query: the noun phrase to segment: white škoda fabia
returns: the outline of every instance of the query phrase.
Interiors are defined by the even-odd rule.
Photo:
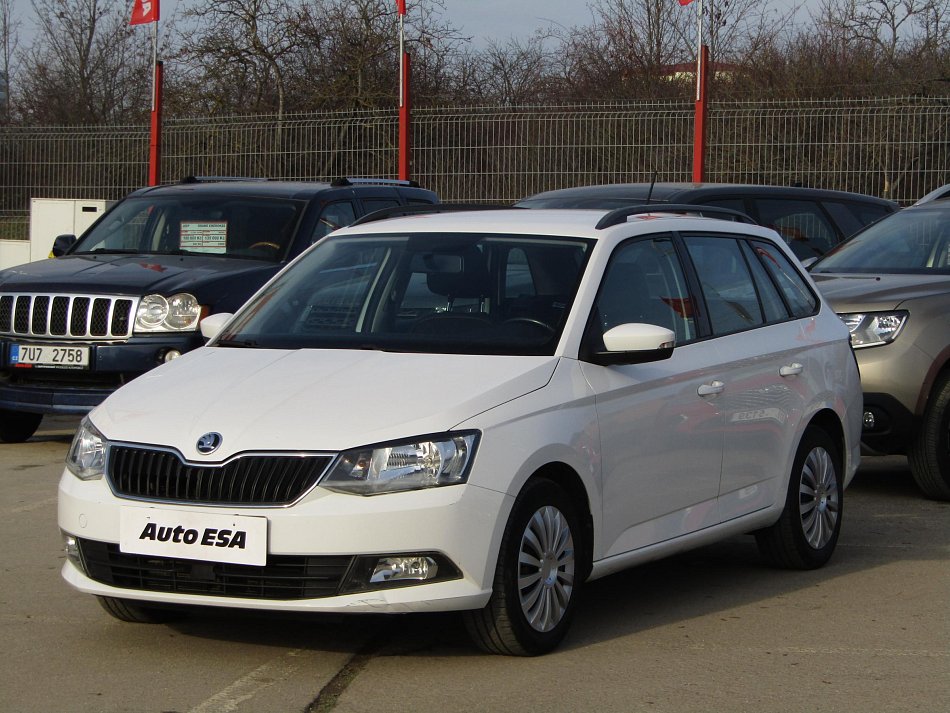
[[[815,568],[829,560],[841,527],[843,492],[858,464],[862,393],[847,331],[775,232],[739,221],[683,214],[656,207],[603,212],[566,210],[447,212],[375,221],[338,231],[309,250],[265,286],[234,317],[216,315],[203,323],[208,345],[133,380],[87,415],[72,445],[59,489],[59,521],[68,552],[62,575],[76,589],[96,595],[110,614],[125,621],[160,621],[181,604],[322,612],[418,612],[460,610],[476,643],[494,653],[532,655],[553,649],[567,633],[583,582],[644,562],[740,533],[754,533],[767,560],[784,567]]]

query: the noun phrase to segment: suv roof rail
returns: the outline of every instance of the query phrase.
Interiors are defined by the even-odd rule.
[[[624,207],[613,210],[602,217],[594,227],[599,230],[625,222],[628,217],[639,214],[658,213],[669,213],[694,214],[703,217],[717,218],[750,224],[759,225],[756,221],[746,214],[739,211],[721,207],[690,204],[655,203]]]
[[[417,215],[446,213],[451,212],[489,210],[512,209],[511,205],[468,203],[445,203],[423,204],[418,204],[391,206],[366,214],[350,224],[351,227],[389,218]]]
[[[329,184],[334,187],[342,187],[350,185],[389,185],[415,187],[419,187],[419,183],[413,180],[399,179],[376,178],[337,177],[333,179]]]
[[[213,182],[225,182],[254,181],[256,182],[269,181],[270,179],[263,177],[222,176],[200,176],[190,175],[182,178],[179,183],[186,184]]]

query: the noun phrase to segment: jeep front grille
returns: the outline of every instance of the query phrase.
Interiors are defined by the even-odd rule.
[[[210,465],[185,463],[176,452],[113,444],[108,453],[108,477],[114,491],[118,495],[155,501],[197,503],[220,505],[286,505],[295,501],[315,484],[331,460],[331,456],[303,455],[242,455],[222,464]]]
[[[96,295],[7,294],[0,294],[0,335],[84,340],[125,338],[130,335],[138,298]]]

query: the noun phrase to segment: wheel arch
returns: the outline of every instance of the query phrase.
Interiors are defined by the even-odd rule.
[[[845,473],[845,466],[847,455],[847,446],[845,436],[844,427],[837,413],[829,408],[824,408],[813,415],[805,428],[813,427],[818,428],[825,432],[833,441],[837,449],[838,466],[842,473]]]
[[[914,412],[914,418],[919,419],[924,416],[932,394],[937,384],[950,375],[950,346],[947,346],[937,355],[922,382]]]

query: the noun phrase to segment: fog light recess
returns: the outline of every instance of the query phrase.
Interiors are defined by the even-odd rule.
[[[174,349],[170,349],[165,352],[162,361],[166,363],[171,361],[181,356],[181,352]]]
[[[458,568],[444,555],[437,553],[410,553],[404,554],[365,555],[357,557],[346,578],[341,592],[363,591],[424,584],[460,578],[461,574]]]

